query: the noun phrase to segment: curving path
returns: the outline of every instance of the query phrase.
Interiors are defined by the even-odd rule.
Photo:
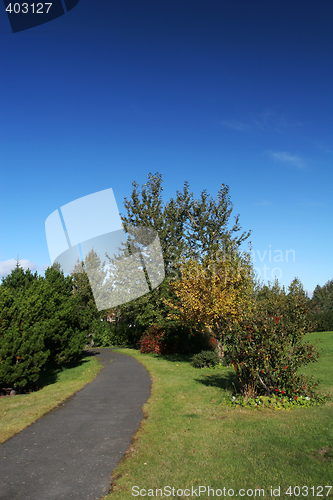
[[[96,356],[104,367],[92,382],[68,399],[59,407],[53,410],[30,426],[0,445],[0,500],[98,500],[109,492],[111,480],[111,474],[126,451],[143,417],[142,407],[150,396],[151,381],[148,373],[142,365],[132,357],[114,352],[110,349],[95,349]]]

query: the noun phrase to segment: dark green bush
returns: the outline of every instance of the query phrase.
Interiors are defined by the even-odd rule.
[[[40,371],[46,362],[49,356],[49,351],[45,348],[44,337],[44,332],[40,324],[34,324],[27,328],[24,326],[24,322],[22,318],[22,308],[24,303],[23,296],[14,298],[12,291],[0,287],[0,318],[1,322],[0,329],[0,387],[22,388],[30,385],[37,381]]]
[[[203,351],[193,356],[192,361],[192,365],[196,368],[213,367],[219,364],[219,361],[217,352],[213,351]]]
[[[16,295],[30,288],[31,285],[39,279],[36,271],[33,275],[29,269],[25,271],[20,267],[18,263],[17,263],[16,267],[11,274],[1,279],[1,283],[0,285],[2,289],[6,289],[12,292],[13,295]]]
[[[72,295],[72,278],[52,268],[48,268],[45,272],[45,278],[41,282],[38,299],[31,304],[31,309],[37,317],[36,321],[40,322],[44,326],[45,332],[45,346],[50,352],[48,362],[56,365],[69,363],[75,361],[81,357],[82,353],[82,348],[86,345],[87,339],[87,330],[83,329],[80,323],[77,311],[77,298]]]
[[[48,268],[45,273],[45,278],[41,277],[30,280],[30,271],[27,272],[28,280],[24,279],[23,270],[15,269],[5,284],[0,286],[0,387],[9,387],[22,388],[32,386],[38,378],[40,371],[46,363],[50,365],[57,365],[69,363],[80,358],[82,354],[82,349],[86,343],[86,331],[82,331],[78,322],[77,305],[76,299],[71,292],[72,286],[71,278],[52,268]],[[9,285],[15,282],[15,288]]]
[[[125,328],[121,325],[116,325],[115,323],[106,321],[99,318],[93,321],[92,326],[92,332],[90,338],[91,344],[95,347],[105,347],[128,344],[128,336]]]
[[[199,353],[204,350],[210,350],[214,348],[210,343],[210,337],[204,332],[198,331],[191,327],[171,322],[168,322],[158,328],[163,332],[163,353],[170,354],[181,354],[186,355]]]
[[[321,332],[329,331],[333,331],[333,310],[329,310],[329,311],[317,313],[318,314],[313,314],[312,317],[316,324],[316,331]]]
[[[165,322],[161,325],[154,325],[145,330],[141,336],[137,344],[141,352],[154,352],[158,354],[179,354],[183,355],[196,354],[204,350],[213,350],[214,346],[210,343],[210,339],[207,333],[201,331],[197,331],[188,326],[186,326],[172,322]]]

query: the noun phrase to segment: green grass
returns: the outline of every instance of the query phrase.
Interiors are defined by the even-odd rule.
[[[43,375],[38,383],[43,386],[40,390],[29,394],[0,398],[0,443],[2,443],[34,422],[43,415],[52,409],[61,404],[70,396],[81,389],[95,377],[102,368],[97,359],[87,356],[85,356],[80,363],[75,366],[61,370],[48,372]]]
[[[325,392],[333,398],[333,332],[317,332],[306,336],[305,339],[311,343],[315,344],[320,353],[320,360],[316,363],[309,365],[301,371],[308,376],[315,376],[316,379],[321,380],[320,389]],[[315,343],[319,340],[318,344]]]
[[[144,407],[145,417],[126,455],[114,472],[113,492],[103,500],[116,500],[133,498],[132,487],[137,486],[146,490],[147,496],[156,495],[156,488],[172,487],[182,489],[203,486],[214,488],[234,489],[235,495],[240,488],[249,489],[264,488],[266,498],[296,498],[285,494],[288,486],[313,487],[333,485],[333,403],[329,402],[319,407],[306,408],[296,407],[289,410],[252,409],[226,407],[221,404],[226,393],[231,390],[232,382],[236,383],[233,368],[194,369],[184,357],[144,355],[134,350],[120,348],[119,352],[132,355],[146,367],[153,380],[151,397]],[[324,351],[319,362],[303,371],[309,375],[313,374],[322,380],[319,390],[332,393],[333,379],[331,363],[333,359],[333,331],[309,336],[310,341],[321,338]],[[270,487],[281,488],[281,496],[270,495]],[[308,498],[321,493],[320,489],[308,490]],[[333,499],[333,490],[328,497],[324,488],[322,495]],[[208,498],[207,494],[202,493],[201,498]]]

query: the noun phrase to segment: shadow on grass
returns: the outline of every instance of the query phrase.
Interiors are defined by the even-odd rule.
[[[56,366],[47,366],[47,362],[45,367],[41,371],[38,379],[34,385],[30,388],[34,391],[37,391],[49,385],[53,384],[57,382],[59,373],[60,373],[68,369],[77,367],[82,365],[88,362],[88,361],[81,358],[81,359],[68,363],[64,365]],[[84,352],[83,357],[91,354]]]
[[[216,387],[225,390],[234,392],[235,390],[240,393],[240,387],[237,379],[236,374],[229,371],[225,371],[227,372],[212,373],[205,377],[200,379],[196,378],[195,381],[202,384],[206,386]]]
[[[161,355],[156,355],[160,358],[170,362],[186,362],[190,363],[192,359],[193,355],[194,354],[189,355],[181,354],[163,354]]]

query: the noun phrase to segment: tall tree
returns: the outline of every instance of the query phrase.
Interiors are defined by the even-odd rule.
[[[29,288],[34,281],[38,280],[38,276],[37,271],[33,274],[28,268],[26,271],[20,266],[18,259],[16,265],[16,266],[9,275],[2,279],[0,286],[3,288],[6,288],[10,290],[14,293],[19,293]]]
[[[129,225],[151,227],[157,231],[161,244],[165,266],[166,275],[172,274],[172,263],[178,260],[182,254],[186,251],[186,235],[189,229],[189,214],[194,194],[189,192],[189,187],[187,182],[184,183],[183,192],[176,191],[176,198],[165,204],[162,199],[162,176],[157,172],[154,176],[150,173],[148,176],[148,182],[141,187],[141,193],[137,182],[132,182],[133,190],[130,200],[125,198],[124,205],[128,215],[120,215],[126,231]]]
[[[333,310],[333,279],[329,280],[321,287],[317,285],[313,293],[312,300],[311,298],[312,306],[313,310],[318,313],[325,313]]]
[[[191,257],[201,260],[207,257],[212,258],[219,254],[223,251],[226,255],[230,254],[242,244],[250,235],[252,231],[244,232],[237,236],[233,233],[238,233],[241,229],[239,222],[239,215],[235,216],[235,221],[231,229],[229,226],[229,221],[233,208],[230,198],[228,186],[222,184],[215,200],[208,195],[206,190],[202,191],[200,199],[196,200],[192,199],[192,203],[188,214],[189,218],[189,230],[187,234],[187,245],[190,249],[189,253]]]
[[[226,251],[239,246],[250,236],[251,231],[245,232],[237,236],[232,236],[241,230],[238,214],[233,225],[229,228],[229,221],[233,208],[229,194],[229,187],[222,184],[215,200],[207,194],[206,190],[202,191],[200,198],[196,200],[190,191],[188,182],[184,183],[182,192],[176,190],[176,196],[165,204],[162,199],[162,176],[158,173],[154,174],[148,173],[148,183],[143,185],[140,192],[138,182],[133,182],[133,189],[130,201],[126,197],[124,205],[128,215],[120,215],[126,231],[127,225],[152,227],[157,231],[161,243],[165,265],[166,276],[173,273],[173,263],[177,263],[180,258],[203,258],[221,250],[222,246]]]
[[[175,197],[165,204],[162,199],[162,176],[158,172],[154,175],[149,173],[147,183],[140,189],[137,182],[133,182],[133,191],[130,199],[125,198],[124,204],[127,214],[120,214],[125,230],[129,225],[151,227],[157,231],[161,244],[165,266],[165,279],[163,283],[149,294],[143,296],[122,307],[123,317],[131,318],[131,323],[139,324],[146,328],[166,317],[168,310],[162,299],[167,292],[171,280],[178,276],[178,268],[181,261],[193,259],[199,262],[208,257],[212,258],[223,249],[224,253],[230,252],[236,249],[250,236],[250,232],[244,232],[240,234],[239,216],[235,216],[235,223],[229,228],[229,221],[233,207],[230,199],[228,186],[222,185],[215,200],[210,197],[206,191],[202,191],[200,199],[195,199],[186,181],[181,192],[177,190]]]
[[[92,336],[92,325],[94,320],[99,317],[99,316],[92,290],[86,270],[84,262],[78,260],[71,274],[73,280],[72,293],[76,300],[76,310],[81,329],[86,330],[88,336]]]

